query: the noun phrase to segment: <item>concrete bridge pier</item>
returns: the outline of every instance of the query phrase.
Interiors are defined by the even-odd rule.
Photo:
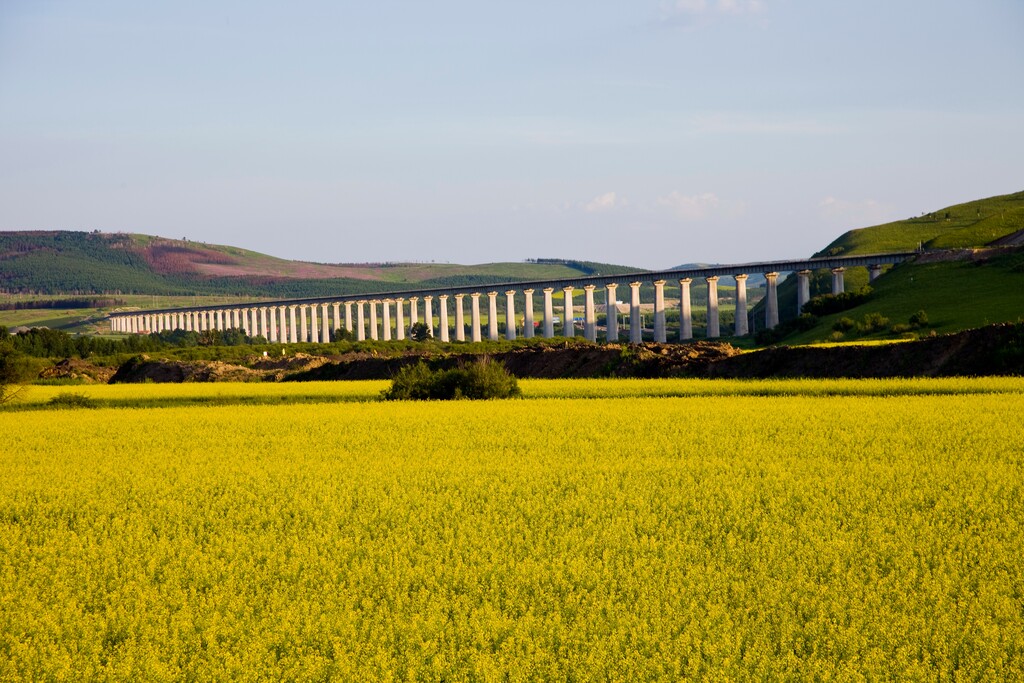
[[[797,271],[797,316],[803,314],[803,307],[810,299],[810,276],[813,271],[807,270]]]
[[[747,305],[747,296],[746,283],[748,278],[748,274],[738,274],[734,276],[736,287],[736,301],[734,331],[735,336],[744,336],[748,334]]]
[[[382,303],[383,305],[382,311],[383,325],[383,341],[391,341],[392,337],[391,320],[390,310],[393,300],[389,299],[384,299]]]
[[[841,267],[831,269],[832,275],[832,295],[838,295],[844,293],[844,274],[845,268]]]
[[[471,295],[471,342],[481,342],[480,300],[481,292],[473,292]]]
[[[717,290],[718,276],[705,277],[708,288],[707,323],[707,338],[718,338],[720,334],[719,303]]]
[[[449,295],[443,294],[438,296],[439,302],[439,324],[440,340],[445,343],[450,342],[449,329],[448,306]]]
[[[365,341],[365,317],[364,308],[365,300],[356,301],[356,335],[357,341]]]
[[[595,285],[584,285],[585,298],[584,321],[584,335],[587,340],[595,343],[597,339],[596,330],[596,314],[594,297]]]
[[[654,341],[658,343],[663,343],[667,342],[664,291],[665,280],[658,280],[653,283],[655,287],[654,329]]]
[[[410,307],[410,323],[410,331],[413,326],[418,325],[418,303],[419,297],[409,297]]]
[[[353,330],[352,307],[352,302],[345,302],[345,329],[351,334]]]
[[[528,339],[534,337],[534,304],[533,299],[534,289],[523,289],[525,301],[524,306],[524,323],[523,336]]]
[[[516,337],[516,324],[514,300],[515,290],[508,290],[505,292],[506,298],[506,340],[514,340]]]
[[[765,296],[766,325],[769,329],[773,329],[779,325],[779,312],[777,290],[777,281],[779,274],[778,272],[764,273],[766,280],[766,298]]]
[[[882,266],[880,265],[872,264],[868,266],[869,278],[869,283],[873,283],[882,273]]]
[[[297,305],[288,305],[289,313],[289,325],[290,343],[297,343],[298,337],[296,323],[296,313]]]
[[[321,303],[321,343],[330,343],[331,339],[328,311],[328,303]]]
[[[395,301],[395,338],[398,340],[405,340],[406,332],[404,320],[404,298],[399,297]]]
[[[563,336],[568,337],[574,337],[574,322],[573,299],[574,287],[570,286],[563,287],[564,297],[563,306],[564,310],[563,321]]]
[[[465,294],[459,293],[454,295],[455,303],[455,327],[456,341],[465,342],[464,302]]]
[[[552,296],[554,289],[549,287],[542,290],[544,295],[544,338],[554,338],[553,307]]]
[[[631,289],[630,318],[630,329],[629,331],[630,343],[635,345],[642,343],[642,323],[640,293],[641,282],[631,282],[629,285]]]
[[[428,295],[424,297],[424,316],[428,337],[433,338],[435,335],[432,305],[433,297]]]
[[[319,332],[317,308],[316,304],[309,305],[310,321],[310,341],[313,343],[319,343]]]
[[[497,309],[496,305],[497,295],[496,291],[487,292],[488,300],[488,339],[494,341],[498,340],[498,330]]]
[[[379,340],[379,335],[377,309],[378,300],[369,300],[369,332],[371,340]]]
[[[606,341],[609,343],[616,343],[619,341],[617,300],[616,295],[617,283],[610,283],[606,285]]]

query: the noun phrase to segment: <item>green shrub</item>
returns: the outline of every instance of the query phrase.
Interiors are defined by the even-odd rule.
[[[909,321],[910,325],[914,328],[926,327],[930,323],[926,312],[922,309],[917,311],[916,313],[910,316]]]
[[[499,363],[484,357],[478,361],[447,370],[432,370],[422,362],[402,368],[393,379],[391,387],[382,393],[384,400],[447,400],[470,399],[475,400],[520,397],[521,392],[516,379]]]
[[[95,401],[91,398],[84,395],[68,392],[63,392],[49,399],[47,405],[54,408],[63,409],[93,408],[97,407]]]
[[[832,329],[838,332],[848,332],[856,327],[856,322],[852,319],[848,317],[842,317],[833,324]]]
[[[858,331],[865,334],[875,332],[879,332],[887,330],[889,326],[890,320],[879,313],[869,313],[865,314],[861,322],[857,324]]]
[[[867,301],[873,291],[870,286],[865,286],[856,292],[845,292],[837,295],[827,294],[816,296],[804,304],[802,311],[816,316],[822,316],[841,312],[855,307]]]

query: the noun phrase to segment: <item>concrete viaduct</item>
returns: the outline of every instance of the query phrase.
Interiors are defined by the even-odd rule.
[[[330,332],[343,327],[359,339],[405,339],[407,325],[417,325],[421,308],[430,335],[437,333],[441,341],[450,342],[450,299],[454,299],[454,340],[465,341],[465,296],[470,298],[471,341],[482,340],[480,300],[486,293],[488,309],[486,336],[493,341],[499,338],[497,307],[499,291],[505,294],[507,320],[515,320],[517,294],[522,293],[523,337],[534,337],[534,295],[538,290],[543,294],[542,336],[555,337],[553,293],[560,288],[565,294],[561,312],[562,336],[574,337],[575,292],[583,289],[584,337],[596,342],[597,332],[594,293],[598,287],[606,288],[607,342],[620,341],[616,289],[622,282],[630,286],[629,343],[642,343],[640,287],[646,282],[654,285],[654,341],[666,342],[664,284],[673,279],[680,284],[680,341],[693,339],[690,285],[698,277],[707,282],[707,338],[720,337],[717,283],[722,276],[734,279],[736,288],[735,336],[748,335],[746,283],[749,273],[763,273],[766,280],[765,308],[766,326],[773,329],[779,322],[777,283],[780,272],[796,272],[798,311],[810,299],[810,272],[819,269],[831,269],[833,294],[844,292],[844,270],[851,267],[867,267],[871,282],[879,276],[883,265],[900,263],[915,256],[916,252],[895,253],[725,265],[692,269],[635,272],[610,276],[599,275],[565,279],[399,291],[369,295],[349,295],[110,314],[112,332],[147,333],[175,330],[197,331],[242,328],[249,336],[262,336],[274,343],[288,343],[330,341]],[[516,324],[506,325],[506,339],[516,339]],[[439,327],[435,331],[435,299]]]

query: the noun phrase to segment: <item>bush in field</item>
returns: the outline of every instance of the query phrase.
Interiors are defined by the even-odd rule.
[[[6,344],[0,344],[0,404],[6,403],[17,397],[21,392],[23,388],[22,382],[26,381],[25,358],[11,346]]]
[[[429,329],[425,323],[422,322],[418,322],[410,327],[410,338],[415,341],[421,342],[431,339]]]
[[[926,312],[922,309],[910,316],[909,323],[912,328],[919,328],[929,326],[929,319]]]
[[[855,328],[856,324],[854,320],[848,317],[842,317],[833,324],[832,329],[839,332],[847,332]]]
[[[853,308],[867,301],[873,291],[870,286],[865,286],[856,292],[846,292],[839,294],[825,294],[813,297],[803,305],[802,312],[820,316],[837,313]]]
[[[51,398],[46,404],[51,407],[61,409],[92,408],[97,407],[95,401],[89,397],[82,394],[78,394],[69,392],[63,392]]]
[[[857,328],[860,333],[866,334],[876,332],[881,332],[887,330],[889,326],[890,320],[879,313],[869,313],[864,315],[862,321],[857,324]]]
[[[502,364],[485,357],[478,361],[447,370],[432,370],[422,362],[402,368],[393,379],[392,386],[381,394],[385,400],[422,400],[493,399],[518,397],[522,395],[516,378],[507,371]]]

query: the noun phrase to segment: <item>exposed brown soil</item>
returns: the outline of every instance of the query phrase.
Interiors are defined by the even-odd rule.
[[[98,366],[83,360],[67,358],[61,361],[52,367],[46,368],[40,372],[40,378],[47,379],[64,379],[75,380],[87,383],[108,383],[117,371],[113,368]]]
[[[1024,323],[996,325],[912,342],[877,346],[801,347],[776,347],[745,354],[728,344],[702,341],[683,345],[592,345],[569,343],[525,347],[491,355],[519,378],[653,377],[758,378],[799,378],[1024,375]],[[432,353],[414,351],[392,356],[363,352],[331,356],[292,355],[285,357],[251,356],[242,366],[215,361],[156,360],[142,355],[124,363],[109,379],[110,383],[135,382],[286,381],[389,379],[403,366],[422,361],[435,368],[450,368],[479,358],[473,353]],[[65,361],[45,373],[53,377],[91,377],[93,381],[104,381],[103,370],[82,361]]]

